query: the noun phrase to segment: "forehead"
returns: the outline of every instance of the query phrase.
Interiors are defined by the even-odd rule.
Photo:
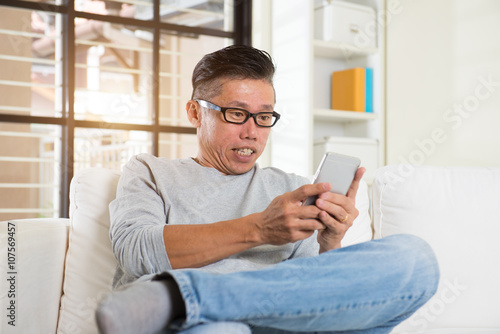
[[[233,79],[227,79],[221,85],[220,94],[213,99],[221,103],[229,104],[233,106],[239,105],[243,106],[247,105],[256,107],[260,105],[273,107],[275,102],[275,94],[273,85],[265,80],[245,79],[241,79],[237,80]]]

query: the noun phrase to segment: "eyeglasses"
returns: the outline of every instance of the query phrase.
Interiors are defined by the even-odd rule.
[[[236,124],[243,124],[248,121],[249,118],[252,117],[257,125],[261,127],[273,127],[280,118],[280,114],[274,111],[272,112],[267,112],[251,113],[244,109],[229,107],[231,108],[220,107],[210,102],[203,100],[194,100],[198,102],[202,107],[222,112],[226,122]]]

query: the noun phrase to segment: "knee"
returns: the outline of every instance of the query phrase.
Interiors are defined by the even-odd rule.
[[[418,283],[433,295],[437,289],[440,275],[438,261],[432,248],[426,241],[419,237],[408,234],[401,234],[390,236],[385,238],[387,243],[391,249],[391,254],[393,255],[394,265],[398,267],[408,279]]]

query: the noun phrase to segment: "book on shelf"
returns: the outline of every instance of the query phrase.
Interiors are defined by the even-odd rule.
[[[373,112],[373,71],[369,68],[358,67],[340,71],[336,71],[332,73],[332,81],[331,108],[335,110],[342,110],[362,112]]]

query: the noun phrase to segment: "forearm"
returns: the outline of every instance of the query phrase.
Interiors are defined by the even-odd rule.
[[[262,244],[262,242],[257,230],[255,222],[258,218],[258,214],[255,214],[233,220],[225,221],[209,224],[183,225],[167,225],[164,227],[163,234],[166,252],[173,269],[186,268],[195,268],[207,265]]]
[[[322,184],[303,186],[296,190],[276,197],[264,211],[246,216],[238,219],[208,224],[186,225],[167,224],[163,229],[165,247],[168,258],[173,269],[199,267],[207,265],[254,247],[264,244],[279,245],[296,242],[310,237],[316,230],[323,229],[324,225],[316,219],[320,210],[315,206],[300,206],[304,199],[325,190]]]

